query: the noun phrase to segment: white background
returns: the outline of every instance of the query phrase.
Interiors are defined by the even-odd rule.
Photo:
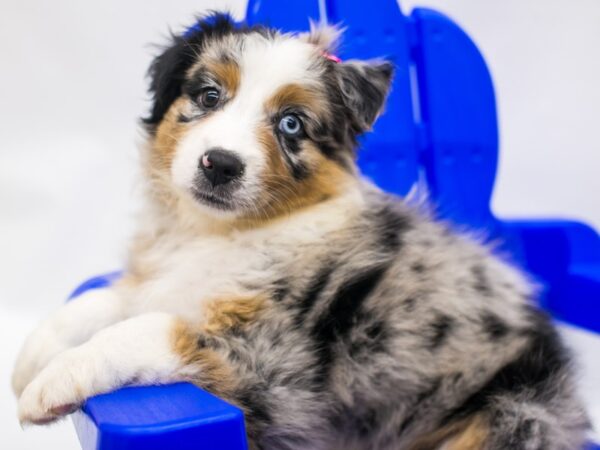
[[[18,346],[34,323],[60,304],[70,290],[83,278],[120,267],[137,204],[136,170],[137,146],[141,138],[136,121],[147,109],[144,74],[155,50],[146,44],[163,42],[169,26],[176,31],[191,21],[191,14],[208,8],[228,8],[241,18],[245,1],[182,0],[178,1],[143,0],[83,2],[79,0],[0,0],[0,347],[0,413],[1,447],[8,449],[63,449],[78,448],[70,422],[47,429],[21,432],[15,418],[15,405],[8,388],[9,371]],[[600,2],[596,0],[413,0],[402,2],[405,12],[414,6],[433,6],[457,20],[477,42],[492,70],[497,89],[502,145],[499,176],[492,206],[499,215],[515,217],[561,216],[583,219],[600,229],[600,85]],[[587,383],[600,385],[597,375],[588,376]]]

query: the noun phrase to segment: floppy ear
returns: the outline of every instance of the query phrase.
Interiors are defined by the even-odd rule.
[[[372,125],[383,110],[385,101],[389,92],[393,73],[393,65],[388,61],[373,63],[358,61],[348,61],[336,65],[337,77],[344,104],[353,120],[352,126],[356,135],[371,129]]]
[[[198,18],[196,23],[182,36],[172,35],[170,45],[165,48],[162,53],[154,59],[148,71],[148,75],[151,80],[149,90],[152,96],[152,104],[150,115],[142,120],[151,131],[156,127],[176,99],[182,95],[182,89],[187,72],[197,59],[202,50],[203,42],[208,38],[221,36],[233,32],[235,25],[229,14],[219,13],[213,13],[207,16]]]
[[[165,49],[162,53],[154,59],[148,71],[148,75],[151,80],[149,90],[152,96],[152,105],[149,116],[143,119],[143,121],[151,130],[160,122],[167,111],[172,104],[182,93],[182,87],[187,70],[192,66],[194,55],[191,50],[190,45],[185,38],[177,36],[173,36],[171,45]]]

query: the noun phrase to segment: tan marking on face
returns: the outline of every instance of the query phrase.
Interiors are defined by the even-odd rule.
[[[267,169],[265,172],[265,177],[269,175],[273,178],[286,179],[290,176],[289,171],[282,157],[280,148],[271,125],[261,127],[258,131],[258,140],[260,144],[265,151],[267,156]]]
[[[259,220],[271,219],[317,203],[337,195],[343,190],[345,183],[354,177],[337,162],[324,156],[315,143],[306,138],[302,142],[299,157],[308,170],[308,176],[300,181],[294,178],[285,160],[274,132],[272,123],[268,123],[258,130],[258,138],[267,155],[267,166],[261,176],[263,184],[263,193],[259,201],[262,215]],[[299,108],[317,120],[326,120],[330,113],[324,91],[320,92],[317,87],[291,83],[281,87],[264,103],[267,116],[272,117],[289,107]]]
[[[188,99],[181,97],[174,102],[157,128],[156,134],[152,143],[150,164],[154,170],[166,170],[170,169],[177,145],[181,139],[185,131],[185,124],[179,122],[179,116]]]
[[[286,107],[293,106],[305,108],[318,116],[325,116],[328,112],[325,94],[315,87],[306,86],[298,84],[287,84],[278,89],[275,93],[265,104],[265,109],[271,113],[280,111]]]
[[[195,331],[188,326],[185,322],[181,321],[176,324],[173,330],[172,339],[172,347],[176,353],[181,357],[183,362],[189,369],[190,374],[186,380],[209,390],[216,395],[224,397],[230,396],[237,384],[233,371],[222,356],[212,349],[200,347],[199,342],[201,331]]]
[[[344,188],[346,183],[353,178],[348,171],[337,162],[327,157],[317,148],[315,144],[309,141],[305,141],[302,147],[303,159],[307,164],[310,175],[305,179],[300,181],[296,201],[302,206],[314,203],[334,196],[340,193]]]
[[[356,177],[338,162],[325,157],[311,140],[303,139],[300,158],[309,171],[309,175],[300,181],[294,178],[283,155],[273,129],[273,124],[268,121],[257,130],[257,137],[266,155],[266,167],[259,176],[262,182],[262,188],[254,207],[249,207],[246,213],[236,220],[236,227],[252,227],[264,222],[290,214],[297,210],[320,202],[337,195],[343,191],[347,181]],[[172,189],[170,172],[177,146],[189,128],[187,124],[179,121],[180,116],[187,113],[189,99],[180,96],[173,104],[160,123],[151,142],[151,150],[146,166],[155,197],[169,208],[178,209],[182,204],[176,192]],[[301,109],[315,120],[325,120],[330,112],[325,93],[319,91],[318,85],[304,85],[293,83],[282,87],[264,104],[267,117],[271,117],[290,105]],[[208,70],[228,91],[227,95],[231,96],[238,88],[240,80],[240,70],[236,63],[221,59],[216,54],[197,62],[196,70]],[[139,267],[139,272],[149,272],[143,267]]]
[[[228,98],[234,97],[238,89],[240,82],[240,69],[236,62],[231,60],[209,60],[204,63],[205,69],[212,75],[221,86],[225,88]]]
[[[331,198],[343,191],[346,183],[355,178],[337,162],[324,156],[314,143],[307,140],[302,144],[301,155],[303,163],[308,167],[309,174],[306,178],[299,180],[294,178],[283,157],[282,152],[270,126],[266,126],[259,130],[259,140],[267,155],[267,166],[261,176],[263,190],[259,202],[259,215],[253,218],[259,220],[270,220]]]
[[[206,315],[206,322],[203,329],[206,333],[217,334],[227,330],[240,328],[255,320],[261,312],[265,309],[267,302],[266,298],[262,297],[248,297],[246,298],[224,299],[217,299],[207,303],[204,311]]]
[[[175,209],[178,203],[177,196],[173,190],[171,181],[170,172],[171,167],[178,143],[182,138],[186,130],[185,124],[178,121],[179,117],[188,100],[180,96],[171,106],[158,126],[155,133],[148,143],[148,152],[143,163],[143,169],[149,182],[148,187],[154,199],[166,207],[171,209]]]

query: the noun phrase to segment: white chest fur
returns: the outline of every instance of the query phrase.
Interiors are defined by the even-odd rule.
[[[219,236],[183,242],[173,247],[168,245],[163,248],[154,250],[150,258],[155,259],[155,275],[142,283],[136,291],[131,303],[134,313],[153,311],[163,311],[173,313],[191,320],[197,318],[201,311],[202,301],[211,298],[221,298],[248,294],[252,287],[267,284],[271,258],[260,248],[256,248],[236,239],[226,239]],[[260,247],[266,248],[266,242],[262,241]]]
[[[152,311],[162,311],[172,313],[188,320],[201,320],[203,305],[207,300],[243,297],[263,292],[275,283],[306,266],[310,266],[327,252],[327,244],[332,235],[338,233],[357,210],[356,200],[339,199],[314,207],[259,228],[220,235],[195,236],[173,233],[163,236],[143,254],[144,264],[149,265],[151,275],[128,294],[128,303],[131,315]]]

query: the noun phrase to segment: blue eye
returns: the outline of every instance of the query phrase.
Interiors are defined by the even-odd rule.
[[[281,119],[278,125],[279,130],[285,134],[289,136],[297,136],[301,132],[303,127],[301,119],[297,115],[293,114],[285,114]]]

